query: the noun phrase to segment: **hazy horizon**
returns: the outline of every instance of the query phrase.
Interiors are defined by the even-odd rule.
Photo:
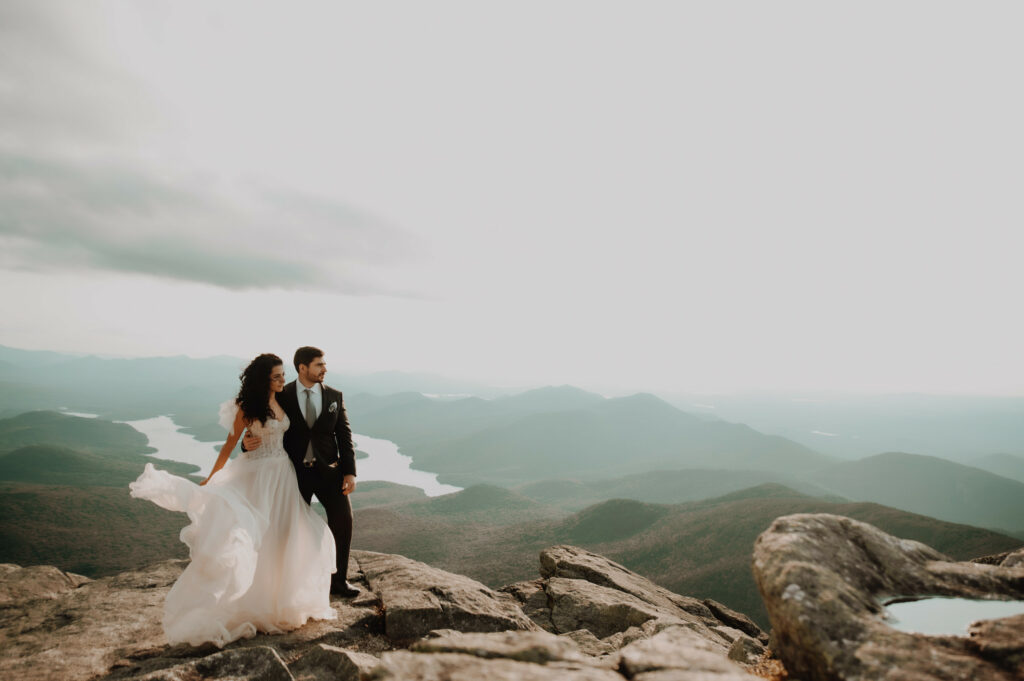
[[[506,389],[513,392],[547,388],[571,387],[600,394],[606,397],[616,397],[642,393],[654,393],[673,398],[693,397],[786,398],[796,402],[813,402],[812,397],[861,398],[916,396],[926,397],[1003,398],[1024,398],[1024,392],[1018,393],[925,392],[903,391],[880,392],[829,390],[825,389],[788,391],[768,388],[731,391],[707,392],[695,392],[684,390],[657,390],[635,385],[604,385],[593,383],[520,382],[516,383],[488,382],[475,377],[444,374],[423,370],[368,369],[352,370],[331,368],[327,373],[351,376],[371,376],[377,374],[393,374],[427,377],[493,389]],[[0,348],[31,352],[48,352],[81,358],[92,357],[100,359],[154,359],[183,357],[192,360],[228,359],[237,360],[240,369],[251,359],[236,355],[224,354],[200,356],[183,353],[175,355],[140,355],[91,353],[55,350],[51,348],[17,348],[0,344]],[[290,380],[295,377],[289,353],[280,354],[285,363],[286,377]],[[693,404],[694,407],[704,407],[713,409],[714,405]]]
[[[1007,2],[979,8],[950,2],[864,3],[848,6],[730,2],[708,4],[565,2],[391,4],[127,1],[38,3],[14,0],[0,7],[0,287],[0,344],[21,348],[120,356],[247,356],[312,344],[325,349],[334,372],[423,372],[491,385],[575,385],[591,389],[706,394],[919,394],[1017,396],[1024,394],[1024,322],[1016,312],[1024,280],[1019,264],[1024,98],[1008,84],[1022,80],[1024,45],[1016,34],[1024,8]]]

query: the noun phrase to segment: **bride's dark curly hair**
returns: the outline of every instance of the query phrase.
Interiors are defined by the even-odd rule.
[[[273,353],[264,353],[253,359],[240,375],[241,385],[236,401],[245,418],[251,422],[259,420],[264,426],[267,418],[272,416],[269,400],[270,392],[270,374],[276,366],[283,365],[282,359]]]

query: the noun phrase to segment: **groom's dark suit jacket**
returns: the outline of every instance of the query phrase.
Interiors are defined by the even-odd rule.
[[[284,446],[296,469],[304,469],[303,459],[311,440],[316,461],[315,470],[325,472],[336,472],[342,475],[356,475],[355,452],[351,437],[351,431],[344,406],[341,392],[322,384],[322,407],[311,429],[307,424],[298,403],[297,380],[287,384],[277,399],[290,421],[290,425],[284,436]]]

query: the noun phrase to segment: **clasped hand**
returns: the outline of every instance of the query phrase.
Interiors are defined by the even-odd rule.
[[[243,445],[246,451],[251,451],[260,447],[262,443],[262,438],[247,430],[243,439]]]
[[[262,438],[247,430],[243,438],[243,444],[246,451],[251,451],[260,447],[262,443]],[[356,480],[354,475],[346,475],[343,480],[342,487],[342,494],[347,495],[354,491],[356,487]],[[208,479],[201,484],[208,482],[209,478]]]

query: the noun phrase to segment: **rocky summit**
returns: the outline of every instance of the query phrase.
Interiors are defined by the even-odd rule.
[[[292,632],[237,641],[225,648],[168,646],[160,626],[164,596],[187,563],[173,560],[94,581],[47,566],[0,565],[0,678],[27,681],[147,680],[246,679],[257,681],[382,680],[595,681],[725,681],[749,679],[766,654],[767,636],[745,616],[715,602],[677,595],[598,555],[570,546],[557,546],[541,552],[539,579],[494,590],[466,577],[446,572],[398,555],[354,551],[348,575],[364,589],[354,600],[334,600],[337,621],[313,621]]]
[[[538,578],[493,590],[478,582],[398,555],[353,551],[348,575],[363,588],[354,600],[335,599],[336,621],[313,621],[287,634],[255,636],[224,647],[168,645],[160,625],[164,597],[187,563],[171,559],[143,569],[94,580],[47,566],[0,565],[0,680],[37,681],[196,681],[202,679],[273,681],[751,681],[755,676],[806,681],[1019,681],[1024,678],[1024,614],[974,623],[961,635],[928,636],[895,630],[884,609],[890,601],[937,595],[992,600],[1024,599],[1024,549],[959,563],[918,542],[893,537],[872,526],[842,516],[801,514],[777,518],[755,543],[752,569],[773,625],[770,639],[750,618],[714,601],[672,593],[609,559],[573,546],[555,546],[540,552]]]
[[[883,605],[898,600],[937,596],[987,600],[1024,600],[1024,549],[978,562],[956,562],[921,543],[893,537],[872,526],[843,516],[799,514],[778,518],[755,542],[753,571],[772,624],[772,647],[782,660],[789,674],[805,681],[866,681],[875,679],[919,681],[1019,681],[1024,678],[1024,615],[973,623],[963,635],[923,635],[895,630],[886,618]]]

